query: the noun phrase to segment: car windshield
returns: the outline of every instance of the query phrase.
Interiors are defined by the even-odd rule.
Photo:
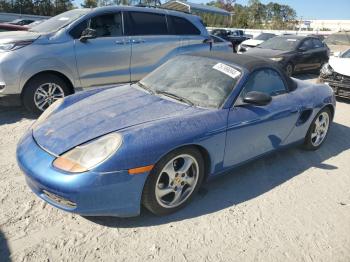
[[[21,19],[16,19],[8,23],[11,24],[17,24],[21,22],[23,20]]]
[[[144,88],[153,93],[161,95],[165,95],[189,104],[201,107],[212,108],[218,108],[222,105],[233,89],[241,75],[241,71],[234,66],[222,63],[212,59],[194,56],[180,56],[170,60],[155,70],[140,81],[139,85]]]
[[[325,41],[326,44],[333,45],[350,45],[350,35],[346,33],[341,33],[343,34],[333,34],[327,37]]]
[[[348,50],[341,55],[341,58],[350,58],[350,49]]]
[[[90,9],[73,9],[75,10],[68,11],[61,14],[53,17],[37,25],[32,27],[29,31],[46,33],[58,31],[60,29],[68,25],[80,17],[84,15],[89,12],[90,12]]]
[[[266,41],[259,45],[260,48],[267,49],[279,50],[286,51],[291,51],[296,49],[300,42],[300,40],[295,38],[281,37],[275,37]]]
[[[271,38],[277,36],[273,34],[263,33],[261,34],[260,34],[253,39],[258,40],[265,41]]]

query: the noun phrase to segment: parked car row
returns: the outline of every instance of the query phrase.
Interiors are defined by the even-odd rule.
[[[244,34],[243,30],[236,29],[232,30],[222,29],[215,29],[211,31],[212,36],[213,35],[221,38],[232,43],[234,53],[235,52],[237,52],[238,46],[244,41],[251,38],[253,36]]]
[[[58,99],[73,93],[78,89],[137,81],[173,56],[194,51],[209,51],[212,43],[207,31],[199,17],[180,12],[151,8],[111,6],[97,9],[76,9],[61,14],[31,28],[25,32],[16,32],[0,33],[0,95],[20,95],[24,106],[29,110],[36,113],[40,113]]]
[[[255,55],[268,58],[279,63],[289,76],[291,76],[296,72],[303,72],[313,70],[320,70],[323,65],[328,61],[330,52],[327,46],[317,37],[304,36],[290,35],[272,37],[255,48],[247,50],[245,54]]]
[[[251,39],[249,39],[244,41],[238,46],[237,51],[239,53],[243,53],[250,49],[255,47],[259,45],[265,41],[276,36],[275,34],[269,33],[262,33]]]
[[[0,32],[11,31],[26,31],[30,28],[36,25],[41,23],[47,19],[34,20],[32,19],[17,19],[10,22],[4,23],[0,23]]]
[[[313,84],[288,77],[293,71],[319,68],[328,58],[328,48],[316,37],[279,36],[263,35],[254,41],[265,41],[255,48],[246,48],[246,54],[236,54],[232,52],[245,38],[242,31],[231,32],[222,38],[215,32],[210,36],[199,17],[184,13],[153,8],[127,7],[106,7],[94,9],[78,9],[63,13],[25,31],[0,34],[0,95],[20,95],[25,106],[33,112],[43,113],[18,143],[17,154],[18,164],[26,176],[27,183],[34,193],[50,204],[66,211],[88,216],[104,215],[125,217],[139,215],[142,205],[156,215],[170,214],[184,207],[194,196],[203,182],[259,157],[291,145],[300,144],[307,150],[316,150],[324,143],[333,119],[336,101],[331,88],[325,84]],[[70,95],[82,87],[90,90]],[[294,66],[288,71],[289,64]]]

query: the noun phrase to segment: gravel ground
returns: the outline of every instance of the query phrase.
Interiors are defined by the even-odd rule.
[[[335,120],[330,132],[328,139],[321,149],[315,152],[306,152],[300,149],[289,149],[255,162],[228,175],[207,184],[189,206],[176,214],[166,217],[155,217],[145,211],[140,217],[128,219],[112,218],[87,218],[63,212],[48,205],[34,195],[25,184],[24,177],[16,164],[15,151],[17,142],[34,119],[19,107],[0,107],[0,261],[254,261],[350,261],[350,103],[338,102]],[[301,78],[308,79],[313,77],[308,75]]]

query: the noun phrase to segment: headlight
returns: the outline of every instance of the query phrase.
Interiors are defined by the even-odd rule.
[[[34,129],[38,126],[50,116],[63,102],[65,100],[61,99],[59,99],[56,101],[46,109],[34,123],[31,128]]]
[[[326,75],[332,75],[334,71],[333,68],[328,64],[330,63],[326,63],[322,68],[321,70],[321,74]]]
[[[113,133],[99,138],[82,145],[76,147],[59,157],[54,160],[53,166],[61,170],[72,173],[81,173],[90,170],[99,165],[110,157],[118,150],[122,143],[122,135],[115,133]]]
[[[34,42],[32,41],[34,40],[27,40],[25,41],[21,41],[8,43],[4,43],[0,44],[0,51],[9,51],[18,49],[28,45]]]
[[[279,62],[283,60],[283,57],[272,57],[274,58],[269,58],[274,61]]]

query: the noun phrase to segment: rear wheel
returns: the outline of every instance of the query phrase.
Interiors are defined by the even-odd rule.
[[[287,75],[290,77],[292,76],[294,72],[294,68],[293,64],[289,63],[288,63],[285,70]]]
[[[175,212],[185,206],[192,198],[198,190],[202,182],[204,175],[204,162],[201,153],[194,147],[176,150],[170,153],[157,163],[147,179],[142,196],[142,201],[144,206],[153,213],[157,215],[166,215]]]
[[[31,112],[36,114],[40,114],[44,111],[53,103],[57,100],[66,96],[70,94],[70,89],[68,85],[65,80],[54,74],[49,73],[45,74],[41,74],[30,79],[27,84],[26,84],[22,93],[22,101],[27,110]]]
[[[329,109],[328,108],[324,108],[324,109],[320,111],[314,119],[311,125],[305,138],[304,144],[304,148],[308,150],[316,150],[322,145],[326,138],[328,134],[329,129],[331,122],[331,113]]]

